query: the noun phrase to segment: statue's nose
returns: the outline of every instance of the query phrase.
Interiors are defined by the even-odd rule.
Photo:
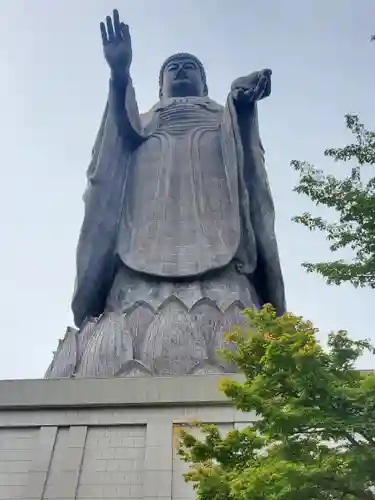
[[[187,77],[187,75],[185,69],[181,66],[178,70],[176,74],[176,79],[182,79]]]

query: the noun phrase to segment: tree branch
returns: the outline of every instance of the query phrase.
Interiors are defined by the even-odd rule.
[[[353,438],[350,434],[345,434],[346,439],[353,445],[355,446],[359,446],[361,444]]]

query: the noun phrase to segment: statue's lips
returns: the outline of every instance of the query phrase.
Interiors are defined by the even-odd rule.
[[[190,82],[190,79],[185,77],[181,78],[180,77],[176,77],[174,80],[174,82]]]

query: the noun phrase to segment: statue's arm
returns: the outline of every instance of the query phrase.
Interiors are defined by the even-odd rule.
[[[265,166],[265,152],[260,138],[258,120],[257,101],[270,95],[271,90],[269,69],[265,72],[256,72],[246,77],[237,79],[232,85],[228,101],[234,116],[234,126],[238,128],[243,156],[240,175],[243,185],[248,197],[248,215],[256,241],[257,265],[252,278],[262,304],[271,303],[279,315],[283,314],[286,310],[284,285],[275,231],[275,209]]]
[[[134,150],[143,138],[140,126],[140,118],[130,77],[127,82],[111,78],[109,94],[104,114],[92,152],[92,157],[87,172],[87,185],[84,195],[85,210],[77,250],[77,274],[72,306],[76,326],[81,327],[85,318],[98,316],[103,312],[107,296],[111,287],[115,269],[115,249],[124,191],[129,164]]]
[[[132,46],[129,26],[120,20],[119,12],[115,9],[113,13],[113,19],[109,15],[100,25],[104,56],[111,72],[108,106],[109,115],[113,117],[116,128],[117,135],[121,137],[124,142],[125,149],[130,150],[134,150],[142,139],[142,130],[139,111],[135,96],[134,89],[130,75],[130,71],[132,59]]]
[[[109,111],[113,116],[118,134],[122,139],[127,150],[134,150],[142,142],[143,136],[141,121],[132,80],[128,71],[119,76],[112,71],[110,80],[109,101],[108,99]]]

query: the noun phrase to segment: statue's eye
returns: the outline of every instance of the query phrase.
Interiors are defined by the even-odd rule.
[[[169,64],[167,71],[176,71],[178,68],[177,64],[171,64],[170,66]]]
[[[188,63],[184,64],[184,69],[196,69],[196,66],[192,63]]]

